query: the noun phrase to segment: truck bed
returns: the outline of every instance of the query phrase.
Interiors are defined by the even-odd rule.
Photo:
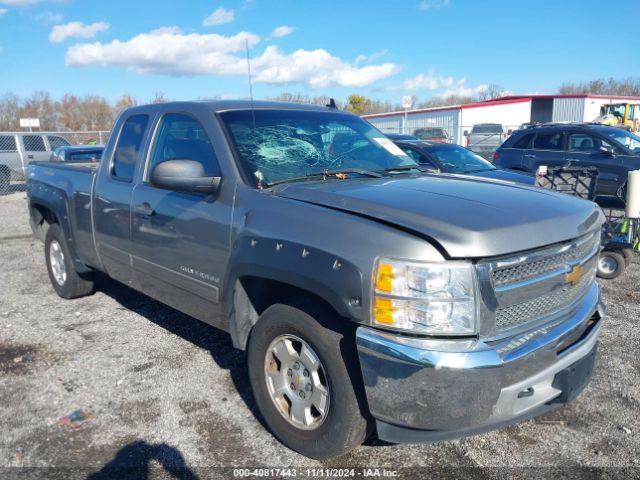
[[[42,204],[51,205],[52,211],[61,212],[66,212],[66,218],[58,219],[63,228],[67,231],[69,238],[74,239],[74,246],[80,259],[87,265],[97,265],[97,255],[94,247],[92,231],[91,191],[94,179],[99,164],[93,163],[83,163],[69,164],[54,162],[42,161],[29,164],[27,190],[32,203],[35,199]],[[40,232],[32,225],[35,235],[39,236]]]

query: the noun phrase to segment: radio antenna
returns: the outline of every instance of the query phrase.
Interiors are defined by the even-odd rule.
[[[250,100],[253,124],[253,128],[255,131],[256,125],[254,103],[252,83],[251,66],[250,61],[250,57],[248,39],[245,39],[246,53],[247,66],[249,86]]]

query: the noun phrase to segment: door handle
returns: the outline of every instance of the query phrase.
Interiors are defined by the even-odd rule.
[[[134,212],[139,215],[139,216],[148,218],[154,215],[155,213],[154,209],[150,206],[150,204],[146,202],[143,203],[135,206],[134,208]]]
[[[30,159],[34,159],[34,155],[28,155],[27,158]]]
[[[524,157],[527,158],[536,158],[536,155],[534,154],[525,154]]]

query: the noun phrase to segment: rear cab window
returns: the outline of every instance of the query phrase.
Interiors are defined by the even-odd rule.
[[[144,137],[149,120],[148,114],[137,114],[127,118],[123,125],[115,148],[111,170],[111,176],[116,179],[128,182],[132,181]]]
[[[24,135],[22,138],[23,144],[25,151],[30,152],[45,152],[46,149],[43,137],[39,135]]]
[[[17,147],[15,137],[12,135],[0,135],[0,152],[17,152]]]
[[[53,135],[46,136],[50,146],[50,150],[54,150],[59,147],[64,146],[69,146],[70,144],[67,140],[62,137]]]
[[[503,128],[501,124],[479,124],[473,126],[472,131],[473,134],[503,134]]]

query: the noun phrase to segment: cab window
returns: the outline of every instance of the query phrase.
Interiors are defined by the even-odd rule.
[[[49,142],[52,151],[59,147],[64,146],[70,146],[69,142],[65,139],[59,136],[48,136],[47,138]]]
[[[133,115],[124,122],[114,153],[112,168],[112,176],[117,179],[129,182],[132,181],[141,146],[149,119],[147,115]]]
[[[42,152],[46,151],[44,140],[42,136],[38,135],[24,135],[23,138],[23,143],[25,151],[32,152]]]
[[[219,164],[209,138],[200,122],[191,116],[184,114],[171,113],[164,116],[161,120],[154,143],[146,175],[147,179],[155,166],[165,161],[174,159],[191,160],[201,163],[207,176],[221,176]]]

